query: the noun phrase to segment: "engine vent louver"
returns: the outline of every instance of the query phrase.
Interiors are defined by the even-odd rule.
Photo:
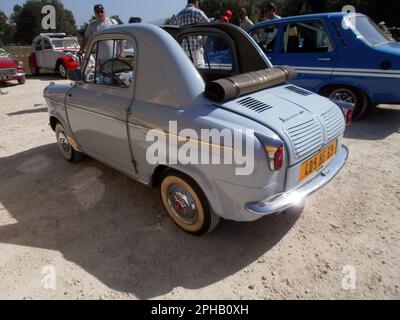
[[[332,108],[327,112],[321,115],[324,122],[327,132],[327,138],[329,142],[339,135],[345,130],[345,124],[343,118],[343,114],[334,108]]]
[[[237,103],[240,105],[244,106],[245,108],[249,109],[258,113],[261,113],[268,110],[273,108],[273,107],[265,103],[250,97],[243,99],[238,101]]]
[[[294,86],[289,86],[285,87],[286,90],[296,93],[300,95],[307,96],[312,95],[313,93],[304,89]]]
[[[302,124],[291,127],[285,129],[293,145],[296,158],[300,158],[312,152],[317,150],[323,146],[323,140],[322,129],[318,121],[312,119]]]

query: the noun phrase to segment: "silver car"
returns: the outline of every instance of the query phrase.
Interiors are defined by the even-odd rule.
[[[182,27],[159,27],[143,24],[117,26],[100,32],[92,38],[80,70],[70,72],[71,85],[49,85],[43,93],[48,105],[51,127],[55,132],[59,148],[67,161],[76,162],[86,154],[151,187],[159,187],[162,201],[168,214],[177,225],[185,231],[195,235],[201,235],[213,231],[221,218],[237,221],[254,221],[267,215],[282,212],[302,201],[308,195],[326,185],[346,163],[348,152],[342,141],[346,120],[351,118],[352,106],[344,105],[339,106],[330,100],[286,82],[295,75],[289,68],[274,68],[252,38],[242,30],[230,24],[212,23]]]

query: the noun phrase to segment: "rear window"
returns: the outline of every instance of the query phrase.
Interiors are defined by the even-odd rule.
[[[373,20],[366,16],[353,16],[346,18],[350,23],[352,28],[369,44],[373,46],[378,46],[390,42],[394,41],[386,35]]]
[[[232,49],[228,40],[219,35],[199,34],[193,35],[191,34],[180,39],[179,42],[184,51],[191,60],[197,69],[201,70],[230,72],[234,69],[233,60],[234,62]]]
[[[75,39],[71,38],[67,38],[63,39],[52,39],[52,43],[55,48],[75,48],[79,47],[79,45],[77,41]]]

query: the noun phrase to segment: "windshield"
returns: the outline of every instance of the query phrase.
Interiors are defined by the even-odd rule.
[[[378,25],[367,16],[354,16],[349,18],[348,19],[352,26],[362,37],[366,41],[373,46],[377,46],[394,41],[389,37],[380,29]]]
[[[75,48],[79,47],[79,45],[77,41],[75,39],[71,38],[65,38],[63,39],[53,39],[51,40],[54,47],[57,48]]]

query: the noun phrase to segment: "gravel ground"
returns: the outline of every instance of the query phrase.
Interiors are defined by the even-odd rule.
[[[65,162],[58,151],[53,133],[49,127],[42,91],[49,81],[65,82],[51,77],[29,78],[24,86],[9,85],[0,87],[0,299],[278,299],[400,299],[400,131],[400,106],[382,106],[347,130],[345,142],[351,154],[346,166],[332,183],[308,199],[304,211],[293,210],[252,223],[223,222],[213,234],[200,238],[190,236],[176,228],[163,211],[157,190],[149,190],[138,183],[90,158],[76,165]]]

